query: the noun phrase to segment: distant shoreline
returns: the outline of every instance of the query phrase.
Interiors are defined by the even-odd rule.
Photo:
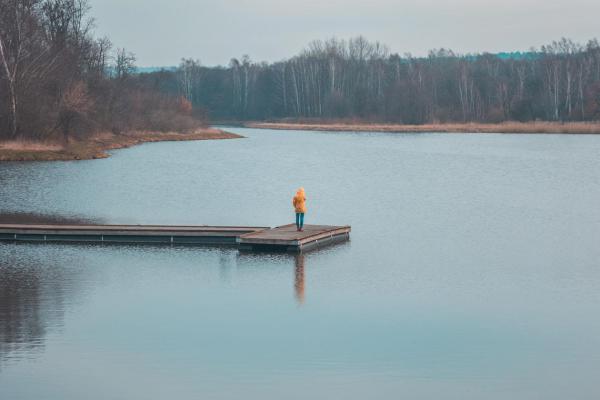
[[[49,142],[21,141],[0,141],[0,161],[58,161],[100,159],[109,157],[107,151],[116,149],[127,148],[141,143],[165,141],[184,141],[230,139],[242,138],[242,136],[227,132],[220,129],[210,128],[202,128],[190,133],[162,132],[130,132],[117,135],[110,133],[98,134],[90,138],[82,140],[72,139],[67,145]]]
[[[326,121],[310,122],[301,121],[297,122],[281,121],[283,122],[243,122],[243,126],[249,128],[271,129],[278,130],[301,130],[324,131],[352,131],[375,132],[404,133],[502,133],[525,134],[600,134],[600,121],[596,122],[514,122],[492,123],[449,123],[414,125],[373,123],[363,122]]]

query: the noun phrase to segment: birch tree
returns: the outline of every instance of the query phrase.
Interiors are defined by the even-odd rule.
[[[0,61],[2,65],[0,77],[4,79],[8,88],[9,108],[9,135],[12,139],[19,135],[20,103],[20,92],[22,80],[39,76],[40,68],[39,62],[44,52],[35,48],[35,40],[41,30],[34,15],[39,11],[40,2],[35,0],[22,0],[18,1],[0,0]]]

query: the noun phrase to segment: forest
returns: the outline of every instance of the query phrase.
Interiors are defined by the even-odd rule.
[[[188,131],[205,124],[204,115],[193,110],[190,103],[176,93],[160,92],[144,86],[135,70],[135,55],[123,49],[114,49],[108,38],[95,38],[93,34],[94,20],[88,16],[90,8],[86,0],[0,0],[0,140],[60,140],[68,142],[70,138],[82,138],[98,132],[110,132],[114,134],[133,130],[170,131]]]
[[[460,55],[446,49],[431,50],[426,58],[390,53],[387,46],[359,37],[348,40],[333,39],[312,42],[299,54],[287,60],[270,64],[252,62],[248,56],[232,59],[227,67],[205,68],[195,59],[184,59],[175,71],[164,71],[148,74],[144,79],[154,82],[164,90],[179,93],[196,106],[204,108],[212,118],[224,120],[313,119],[326,120],[353,119],[368,122],[387,122],[410,124],[464,122],[543,121],[589,121],[600,119],[600,45],[596,38],[582,45],[565,38],[525,53],[481,54]]]
[[[360,36],[347,40],[333,38],[323,41],[313,41],[297,55],[279,62],[254,62],[247,56],[232,59],[227,66],[205,67],[195,58],[184,58],[178,67],[143,73],[135,66],[135,54],[121,48],[114,49],[108,38],[95,38],[87,0],[0,0],[0,140],[68,140],[104,132],[115,134],[136,130],[188,132],[211,121],[239,121],[298,120],[384,122],[403,124],[451,123],[464,122],[495,123],[507,121],[594,121],[600,119],[600,44],[596,39],[580,44],[565,38],[525,53],[483,54],[458,54],[446,49],[431,50],[426,58],[392,53],[387,46]]]

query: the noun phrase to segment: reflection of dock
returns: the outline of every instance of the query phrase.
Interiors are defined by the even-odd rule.
[[[7,241],[51,242],[108,243],[194,245],[233,245],[245,250],[289,251],[296,252],[304,251],[334,243],[349,239],[350,227],[306,225],[303,232],[297,232],[294,225],[288,225],[271,229],[264,227],[210,226],[167,226],[145,225],[38,225],[16,224],[0,224],[0,240]]]

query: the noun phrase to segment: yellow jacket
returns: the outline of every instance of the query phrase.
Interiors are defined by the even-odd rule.
[[[303,188],[300,188],[297,192],[292,201],[296,213],[305,213],[306,211],[306,206],[305,204],[306,200],[305,193]]]

